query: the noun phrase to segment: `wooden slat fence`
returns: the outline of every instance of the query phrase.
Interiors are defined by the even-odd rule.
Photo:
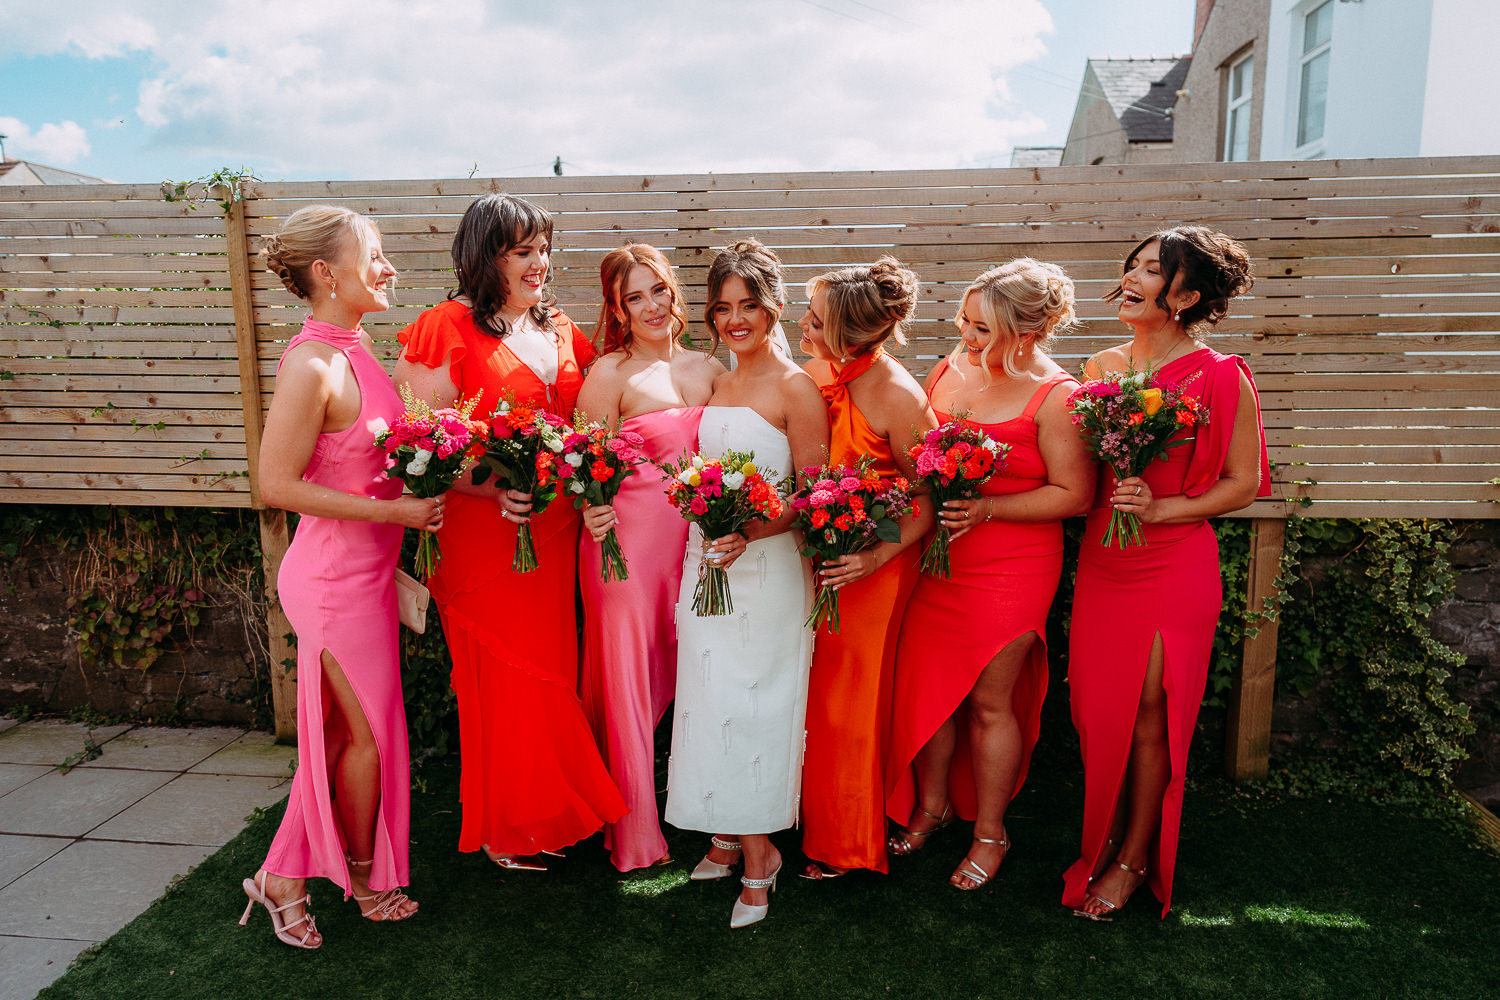
[[[679,268],[695,332],[701,331],[704,279],[714,249],[747,234],[774,246],[787,264],[793,320],[804,305],[803,281],[824,270],[893,253],[922,275],[925,292],[902,359],[920,376],[951,347],[959,295],[981,269],[1021,255],[1063,264],[1077,283],[1081,324],[1058,344],[1057,357],[1070,367],[1128,334],[1101,298],[1114,284],[1123,254],[1153,230],[1176,223],[1206,223],[1244,239],[1255,259],[1256,289],[1221,326],[1214,347],[1245,355],[1259,377],[1277,494],[1235,515],[1256,519],[1250,606],[1270,594],[1284,520],[1288,515],[1496,517],[1500,421],[1500,156],[972,170],[519,179],[248,183],[227,211],[211,199],[167,203],[155,186],[16,187],[0,194],[0,501],[261,506],[255,494],[255,448],[277,358],[306,312],[253,257],[254,242],[302,204],[340,203],[378,220],[388,255],[402,274],[395,307],[366,324],[390,361],[399,329],[442,298],[452,282],[448,249],[457,220],[475,195],[502,190],[529,197],[555,214],[554,287],[570,316],[590,330],[600,308],[597,269],[602,254],[630,239],[658,245]],[[1243,777],[1263,773],[1274,662],[1274,627],[1249,642],[1232,718],[1232,770]],[[269,511],[262,517],[273,567],[285,542],[284,519]]]

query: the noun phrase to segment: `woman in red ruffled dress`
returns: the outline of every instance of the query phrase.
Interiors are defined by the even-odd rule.
[[[977,499],[947,501],[937,514],[952,533],[951,579],[923,574],[908,604],[898,649],[890,756],[887,769],[887,813],[902,827],[888,841],[892,854],[910,854],[955,815],[974,822],[972,847],[949,879],[958,889],[978,889],[995,874],[1010,845],[1003,817],[1024,780],[1037,735],[1047,682],[1046,622],[1062,569],[1062,519],[1087,511],[1094,484],[1094,463],[1070,421],[1066,401],[1077,382],[1045,354],[1049,339],[1073,319],[1073,284],[1059,267],[1023,257],[984,273],[966,290],[958,317],[960,344],[927,377],[927,392],[938,422],[946,423],[960,413],[992,439],[1010,447],[1003,469],[984,484]]]
[[[1148,884],[1166,912],[1170,907],[1187,755],[1206,681],[1223,596],[1216,536],[1208,519],[1242,508],[1271,489],[1256,389],[1243,359],[1218,354],[1197,339],[1225,315],[1230,301],[1250,288],[1250,262],[1243,246],[1224,235],[1196,226],[1167,230],[1147,238],[1126,258],[1120,283],[1108,298],[1119,301],[1119,318],[1135,329],[1132,341],[1096,354],[1085,366],[1085,377],[1129,370],[1152,371],[1207,407],[1207,422],[1181,432],[1184,440],[1139,476],[1118,480],[1101,465],[1100,484],[1082,543],[1071,624],[1069,676],[1073,719],[1080,736],[1086,786],[1080,858],[1066,871],[1063,904],[1088,919],[1107,919],[1143,884]],[[1139,516],[1145,543],[1121,549],[1101,542],[1112,509]]]
[[[576,564],[581,517],[565,499],[533,516],[530,495],[464,479],[450,491],[440,541],[443,561],[430,583],[453,662],[451,681],[459,703],[462,819],[459,850],[482,850],[502,868],[545,869],[539,855],[573,844],[622,816],[627,809],[598,752],[577,693]],[[481,197],[468,208],[454,236],[453,256],[458,286],[447,301],[425,312],[399,336],[404,349],[394,377],[422,398],[444,407],[479,396],[476,416],[491,414],[503,397],[571,419],[593,346],[546,290],[553,226],[549,213],[517,197],[496,194]],[[530,521],[539,568],[523,575],[510,569],[519,524]]]

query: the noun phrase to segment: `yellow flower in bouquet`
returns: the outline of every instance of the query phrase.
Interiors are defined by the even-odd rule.
[[[1160,410],[1164,403],[1162,392],[1159,388],[1152,387],[1141,390],[1140,394],[1144,411],[1148,417],[1153,416]]]

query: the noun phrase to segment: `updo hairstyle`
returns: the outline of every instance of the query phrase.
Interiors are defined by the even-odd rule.
[[[892,256],[883,256],[872,265],[846,268],[814,277],[805,285],[810,298],[821,291],[826,295],[822,320],[823,337],[828,349],[841,358],[855,357],[874,350],[892,336],[898,344],[905,344],[904,328],[914,312],[921,285],[917,275]]]
[[[715,308],[722,299],[722,289],[725,282],[731,275],[740,277],[758,303],[772,314],[772,325],[777,321],[786,301],[786,292],[779,258],[772,250],[753,237],[733,242],[716,255],[709,269],[707,280],[707,300],[705,308],[705,324],[709,332],[713,351],[718,348],[721,338],[714,315]]]
[[[683,305],[683,293],[671,266],[658,249],[642,243],[629,243],[606,254],[599,267],[603,301],[597,328],[602,355],[622,350],[628,358],[633,337],[627,312],[622,300],[624,283],[635,267],[645,267],[670,289],[672,300],[670,312],[674,322],[673,336],[680,335],[686,325],[686,315]],[[617,311],[626,313],[626,319],[619,318]]]
[[[965,306],[971,297],[976,297],[980,315],[990,332],[990,342],[981,350],[980,358],[985,384],[989,386],[991,358],[998,352],[1000,364],[1007,376],[1014,378],[1022,374],[1016,358],[1028,339],[1037,352],[1046,353],[1055,334],[1075,323],[1073,282],[1060,266],[1030,258],[1018,258],[984,272],[964,291],[955,323],[962,329]],[[965,349],[961,340],[950,356],[950,361],[958,358]]]
[[[1121,273],[1129,273],[1141,251],[1153,241],[1159,241],[1159,255],[1163,289],[1155,303],[1165,311],[1171,312],[1166,297],[1178,275],[1182,278],[1181,291],[1198,291],[1200,297],[1193,305],[1181,311],[1180,322],[1186,331],[1203,322],[1213,327],[1225,314],[1232,299],[1250,290],[1254,280],[1250,274],[1250,259],[1244,245],[1226,235],[1203,226],[1182,226],[1158,232],[1140,242],[1126,258]],[[1123,285],[1118,285],[1104,298],[1111,302],[1123,293]]]
[[[278,276],[288,291],[302,299],[311,299],[314,285],[311,267],[317,261],[338,262],[352,249],[368,247],[370,235],[379,235],[373,221],[346,208],[326,205],[314,205],[301,208],[289,215],[276,233],[263,238],[259,254],[266,267]]]
[[[509,324],[498,315],[506,296],[506,284],[497,267],[498,259],[517,246],[541,234],[550,245],[553,233],[552,217],[543,209],[514,195],[493,193],[479,198],[468,207],[456,230],[451,251],[458,287],[447,294],[449,300],[462,296],[469,300],[474,321],[479,330],[491,336],[502,337],[510,332]],[[558,301],[546,283],[552,277],[550,267],[544,280],[541,302],[529,310],[529,314],[542,328],[557,333],[550,316]]]

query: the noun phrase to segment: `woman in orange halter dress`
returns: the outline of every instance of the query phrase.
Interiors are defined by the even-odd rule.
[[[622,816],[627,809],[599,754],[577,695],[576,563],[581,517],[564,499],[532,517],[530,495],[464,480],[449,493],[440,567],[429,582],[453,661],[451,680],[459,706],[462,816],[459,850],[482,850],[501,867],[543,869],[539,855],[575,843]],[[517,404],[536,406],[570,420],[594,346],[564,314],[553,309],[546,287],[553,223],[547,212],[511,195],[487,195],[469,206],[456,232],[453,249],[458,288],[447,301],[425,312],[399,336],[404,349],[395,376],[419,396],[447,406],[479,396],[476,414],[489,415],[506,395]],[[510,569],[518,525],[530,520],[539,568],[523,575]]]
[[[1181,227],[1150,236],[1126,258],[1121,281],[1109,298],[1119,300],[1119,318],[1134,328],[1133,341],[1098,353],[1084,366],[1087,378],[1129,370],[1157,372],[1156,380],[1174,383],[1208,407],[1208,422],[1181,432],[1185,443],[1151,465],[1142,476],[1118,480],[1101,464],[1100,483],[1081,547],[1070,635],[1069,679],[1073,715],[1084,763],[1084,813],[1080,856],[1065,874],[1064,904],[1081,916],[1104,921],[1142,884],[1149,884],[1166,914],[1170,906],[1187,756],[1206,681],[1222,598],[1217,539],[1208,519],[1244,507],[1271,488],[1256,390],[1242,358],[1217,354],[1196,339],[1226,314],[1230,300],[1250,288],[1249,259],[1240,243],[1202,227]],[[1111,508],[1139,516],[1145,544],[1122,549],[1101,542]]]
[[[995,874],[1010,845],[1005,826],[1005,810],[1025,780],[1047,686],[1046,620],[1062,570],[1062,518],[1085,513],[1092,495],[1095,464],[1068,418],[1066,398],[1077,382],[1045,354],[1048,340],[1073,318],[1073,284],[1059,267],[1022,257],[984,273],[966,290],[958,317],[960,344],[929,375],[926,386],[938,421],[947,422],[960,412],[995,441],[1011,446],[1002,470],[984,484],[977,499],[947,501],[938,515],[953,534],[951,579],[923,574],[908,605],[898,650],[888,781],[887,814],[904,827],[889,839],[892,854],[910,854],[955,815],[974,822],[973,843],[949,881],[962,890],[978,889]]]
[[[917,511],[902,524],[901,538],[819,566],[820,582],[840,589],[842,628],[836,633],[823,626],[815,636],[809,687],[802,797],[803,850],[809,859],[802,876],[814,879],[837,877],[856,867],[886,872],[885,769],[896,646],[905,606],[918,575],[919,540],[933,521],[929,505],[918,502]],[[882,347],[889,338],[904,344],[902,328],[914,311],[920,284],[915,274],[887,256],[871,267],[853,267],[815,277],[808,284],[810,306],[801,321],[801,348],[813,357],[804,367],[818,385],[828,405],[831,425],[830,464],[854,464],[869,455],[880,477],[915,479],[915,468],[906,450],[937,423],[918,383]]]

